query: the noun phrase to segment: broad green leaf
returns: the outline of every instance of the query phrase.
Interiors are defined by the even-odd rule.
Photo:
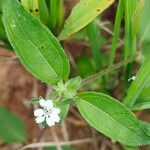
[[[6,39],[6,36],[4,28],[2,21],[2,4],[3,0],[0,0],[0,40],[3,39],[1,40]]]
[[[3,19],[3,21],[7,35],[11,43],[19,58],[27,69],[35,76],[42,81],[51,84],[55,84],[60,77],[64,80],[68,79],[69,69],[69,65],[68,60],[61,46],[57,40],[52,34],[44,25],[31,15],[22,8],[22,7],[17,0],[6,0],[5,3],[3,10],[4,14]]]
[[[17,143],[22,142],[26,140],[26,136],[25,129],[23,123],[18,117],[14,115],[9,111],[6,109],[2,107],[0,107],[0,139],[2,139],[2,141],[9,143]]]
[[[134,115],[130,112],[128,108],[118,101],[104,94],[92,92],[86,92],[78,95],[80,99],[76,101],[78,109],[86,121],[93,127],[104,134],[109,137],[113,140],[117,141],[125,145],[131,146],[135,146],[146,145],[150,144],[150,136],[147,135],[142,129],[140,123]]]
[[[0,12],[0,39],[6,39],[6,35],[2,21],[2,16]]]
[[[150,123],[144,122],[145,121],[140,121],[140,124],[144,132],[149,136],[150,136]]]
[[[136,99],[137,99],[140,93],[148,81],[150,74],[150,60],[148,57],[147,60],[146,59],[143,65],[139,71],[136,76],[136,78],[133,82],[128,90],[127,96],[126,97],[124,101],[124,104],[127,106],[131,107],[136,103]]]
[[[82,29],[84,27],[89,23],[96,17],[100,14],[111,5],[114,1],[115,0],[80,0],[80,1],[73,9],[69,17],[66,21],[63,29],[59,36],[59,39],[62,40],[66,39],[71,35]]]

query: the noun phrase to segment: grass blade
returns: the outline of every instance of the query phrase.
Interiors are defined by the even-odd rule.
[[[89,40],[92,52],[93,52],[93,57],[98,70],[102,68],[104,65],[104,56],[101,54],[100,53],[99,47],[100,49],[99,38],[100,38],[98,34],[99,31],[97,30],[94,24],[94,21],[93,21],[86,26],[87,33]]]
[[[119,2],[116,15],[114,30],[114,36],[113,34],[112,44],[110,52],[109,61],[109,66],[110,66],[112,65],[114,60],[117,47],[117,45],[119,37],[120,28],[121,22],[123,15],[124,9],[125,7],[124,0],[119,0]]]
[[[136,78],[133,82],[128,90],[128,92],[126,98],[124,100],[124,104],[129,107],[131,107],[136,103],[136,99],[137,99],[140,93],[149,80],[150,72],[150,58],[147,58],[147,59],[139,71],[136,76]]]

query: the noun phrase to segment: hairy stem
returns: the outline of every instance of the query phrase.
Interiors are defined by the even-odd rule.
[[[82,80],[82,85],[86,84],[92,81],[93,81],[101,76],[108,74],[108,73],[113,71],[129,63],[130,63],[135,60],[138,54],[124,61],[122,61],[110,67],[106,68],[103,70],[93,75]]]

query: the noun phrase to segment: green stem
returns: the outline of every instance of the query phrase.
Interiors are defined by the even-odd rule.
[[[108,74],[108,73],[120,68],[121,67],[127,65],[127,64],[132,62],[136,59],[137,55],[135,56],[134,56],[124,61],[122,61],[116,64],[101,71],[93,75],[82,80],[82,85],[83,85],[95,80],[101,76]]]

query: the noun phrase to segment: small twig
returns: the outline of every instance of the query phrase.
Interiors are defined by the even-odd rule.
[[[69,137],[66,124],[65,122],[65,120],[62,124],[61,128],[64,140],[65,141],[69,141]]]
[[[52,90],[51,86],[47,85],[47,89],[45,95],[45,99],[49,99],[49,97],[52,92]]]
[[[18,62],[18,57],[15,56],[13,57],[0,56],[0,62],[5,62],[12,61],[16,61],[17,60]]]
[[[96,137],[95,139],[89,138],[82,139],[76,140],[65,142],[59,142],[59,144],[60,146],[67,145],[84,144],[83,143],[93,142],[93,140],[100,140],[100,137]],[[33,143],[23,147],[24,148],[19,149],[22,150],[24,150],[30,148],[43,147],[47,147],[56,146],[57,143],[55,142],[44,142],[42,143]]]
[[[94,150],[99,150],[98,146],[98,142],[94,140],[93,139],[93,144]],[[96,132],[92,127],[91,131],[92,129],[92,138],[95,139],[96,137]]]
[[[130,63],[135,60],[137,55],[135,56],[134,56],[130,58],[125,61],[122,61],[116,64],[101,71],[93,75],[82,80],[82,85],[83,85],[95,80],[96,79],[101,76],[108,74],[108,73],[113,71],[129,63]]]
[[[62,148],[60,144],[59,140],[57,136],[57,134],[54,127],[52,127],[50,128],[52,135],[53,139],[55,143],[55,145],[57,149],[58,150],[62,150]]]

